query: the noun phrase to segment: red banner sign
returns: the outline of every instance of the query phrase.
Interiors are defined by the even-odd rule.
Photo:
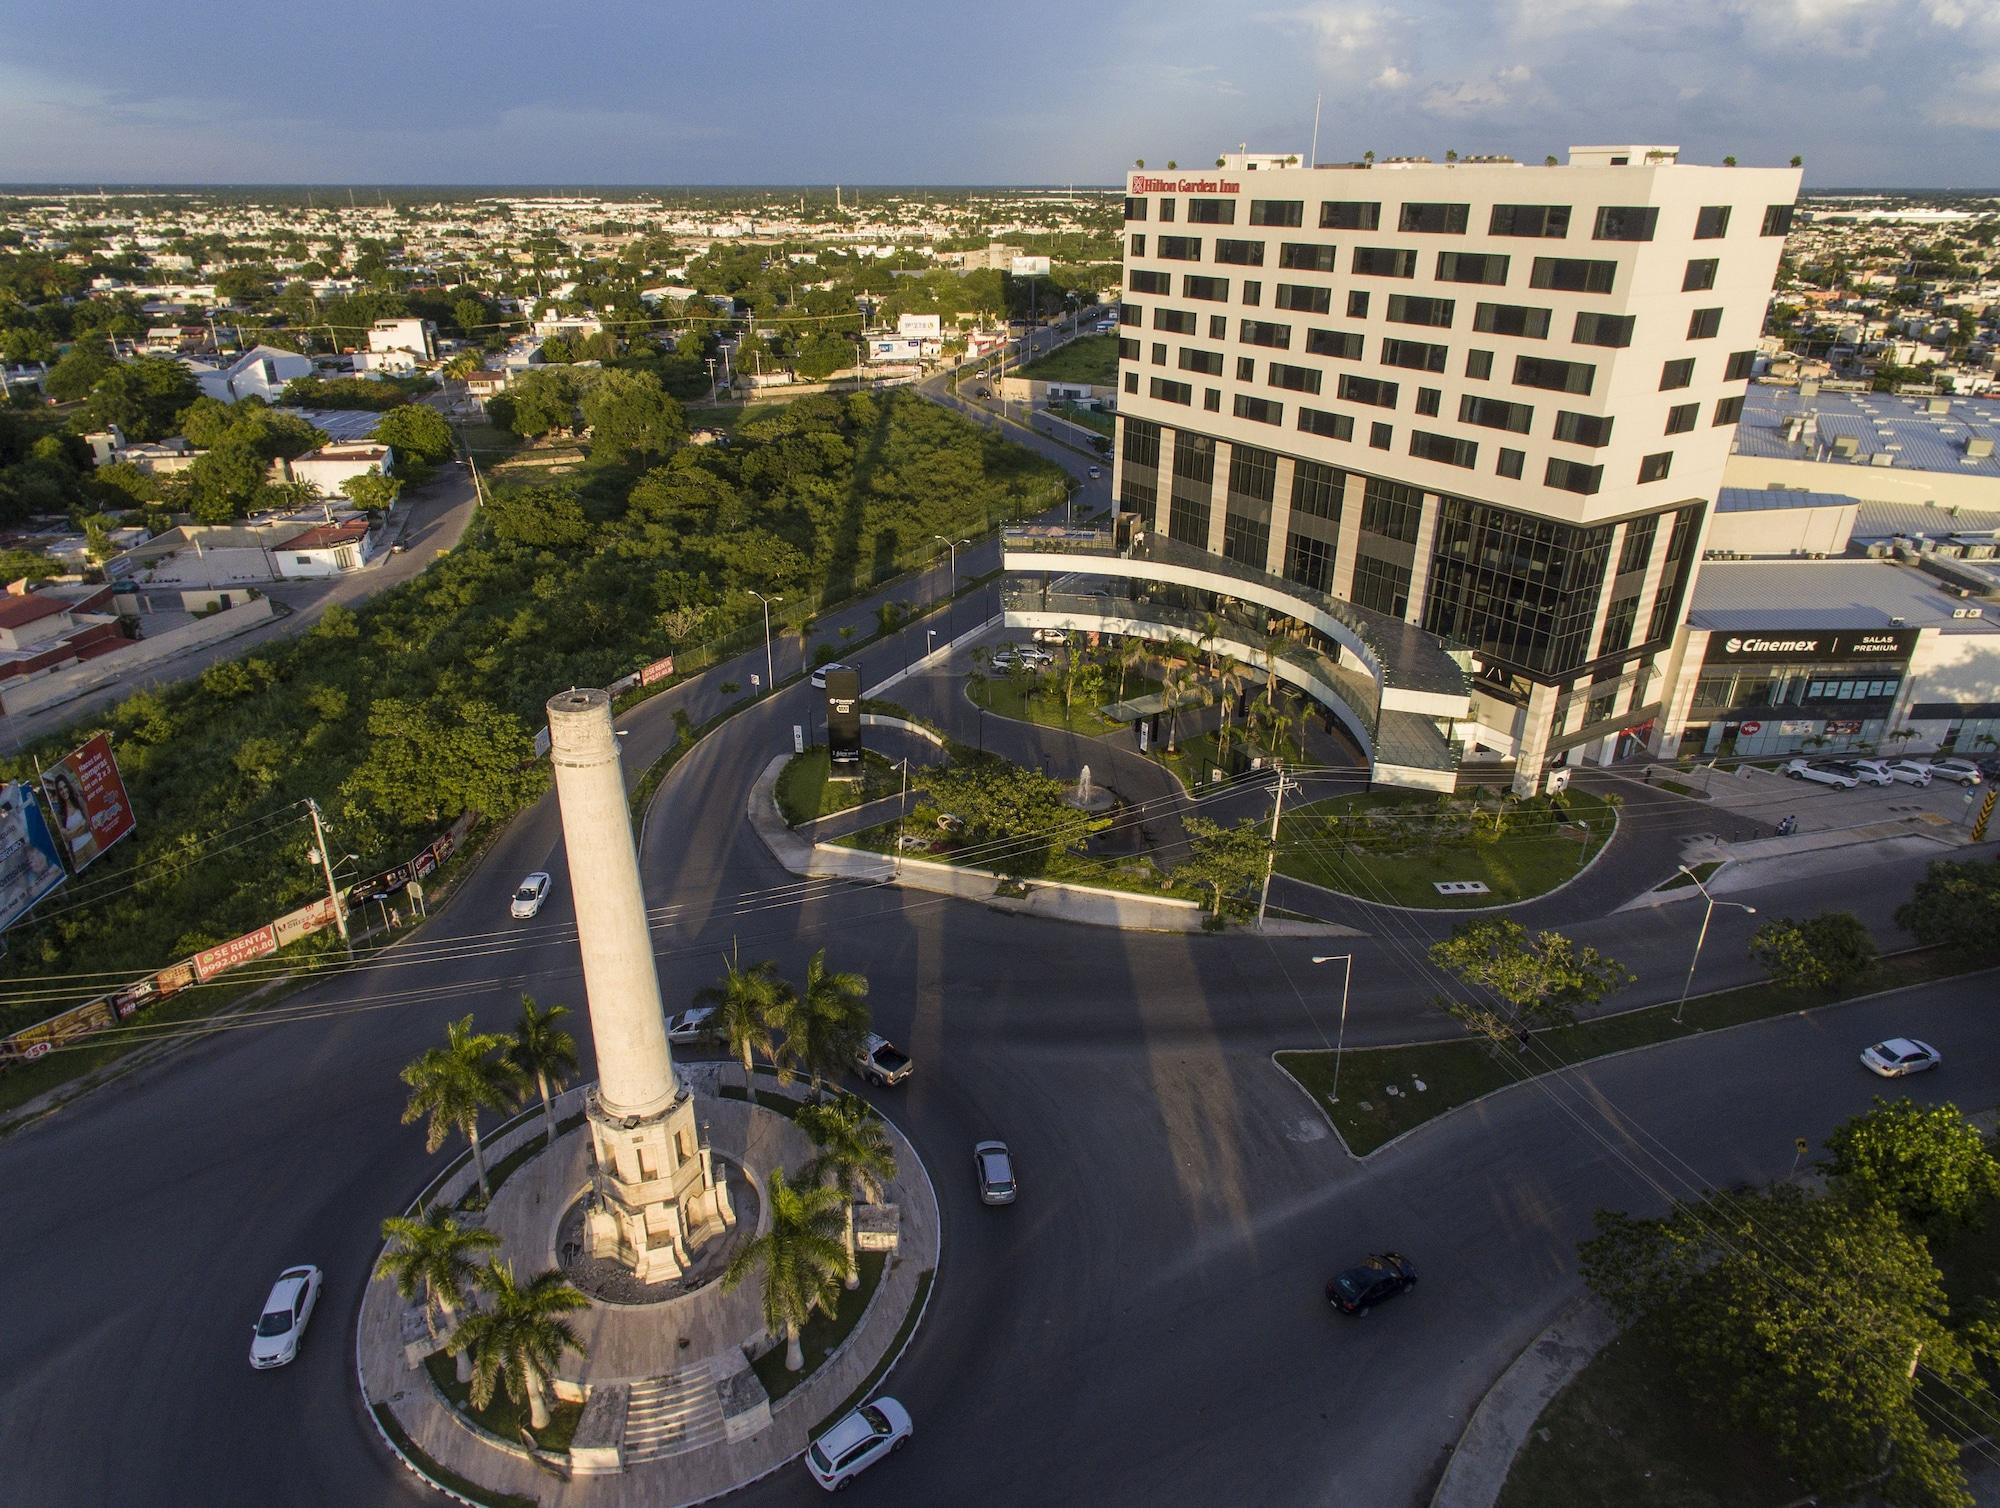
[[[671,676],[674,672],[674,656],[668,655],[643,667],[639,673],[641,685],[650,685]]]
[[[54,817],[55,836],[66,852],[72,872],[80,872],[118,840],[134,830],[135,818],[106,734],[99,734],[42,773],[42,785]]]
[[[194,956],[193,965],[197,977],[205,982],[242,964],[274,953],[278,947],[273,926],[266,926],[201,952]]]
[[[1161,193],[1235,194],[1240,192],[1240,182],[1226,179],[1165,179],[1140,175],[1135,175],[1132,181],[1132,193]]]

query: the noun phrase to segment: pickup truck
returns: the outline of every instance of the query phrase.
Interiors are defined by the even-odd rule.
[[[880,1035],[870,1032],[855,1055],[854,1066],[863,1078],[885,1087],[899,1083],[911,1075],[913,1065],[909,1057]]]

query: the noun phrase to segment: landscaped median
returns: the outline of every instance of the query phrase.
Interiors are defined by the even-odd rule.
[[[1963,953],[1932,947],[1885,956],[1867,980],[1843,991],[1804,991],[1764,983],[1688,999],[1677,1024],[1673,1003],[1640,1008],[1534,1033],[1532,1060],[1467,1038],[1394,1047],[1349,1049],[1340,1067],[1340,1100],[1332,1101],[1335,1052],[1322,1049],[1278,1052],[1274,1058],[1328,1116],[1350,1152],[1362,1157],[1432,1119],[1490,1093],[1533,1078],[1543,1065],[1574,1065],[1617,1052],[1831,1004],[1848,999],[1978,971],[1991,965],[1969,965]]]

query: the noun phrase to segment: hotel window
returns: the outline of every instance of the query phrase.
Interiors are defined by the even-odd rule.
[[[1121,325],[1137,327],[1143,323],[1143,310],[1141,306],[1124,301],[1119,307],[1119,320]]]
[[[1262,266],[1264,262],[1265,242],[1220,238],[1215,242],[1214,259],[1219,263],[1233,265]]]
[[[1525,452],[1516,449],[1504,448],[1499,449],[1496,470],[1497,474],[1505,478],[1520,479],[1524,474]]]
[[[1420,431],[1412,431],[1408,452],[1414,457],[1448,465],[1471,468],[1476,465],[1478,447],[1476,442]]]
[[[1672,435],[1690,432],[1697,424],[1700,406],[1697,402],[1672,406],[1669,410],[1664,433]]]
[[[1692,383],[1695,362],[1693,358],[1680,358],[1664,362],[1660,387],[1661,392],[1686,388]]]
[[[1243,356],[1237,359],[1236,372],[1236,381],[1244,383],[1254,382],[1255,378],[1256,361],[1253,357]]]
[[[1423,342],[1384,338],[1380,347],[1380,359],[1383,364],[1414,370],[1442,373],[1446,370],[1448,347]]]
[[[1724,380],[1729,381],[1745,380],[1751,376],[1756,356],[1754,350],[1732,353],[1725,367]]]
[[[1685,269],[1682,292],[1707,291],[1714,288],[1719,268],[1719,259],[1690,259]]]
[[[1493,352],[1481,350],[1472,350],[1467,353],[1466,370],[1467,378],[1473,380],[1488,380],[1491,376],[1493,364]]]
[[[1165,295],[1171,293],[1171,275],[1163,271],[1136,269],[1129,272],[1127,279],[1129,291],[1140,294]]]
[[[1129,371],[1123,374],[1124,389],[1127,393],[1136,395],[1137,391],[1138,373]]]
[[[1415,543],[1421,518],[1421,492],[1416,488],[1378,478],[1369,478],[1365,486],[1360,529],[1383,539],[1409,543]]]
[[[1605,206],[1598,209],[1593,238],[1602,241],[1620,241],[1633,242],[1653,240],[1659,209],[1652,207],[1626,206]]]
[[[1439,417],[1442,395],[1439,389],[1420,387],[1417,391],[1415,407],[1417,413],[1422,416]]]
[[[1564,238],[1567,233],[1571,212],[1570,206],[1497,204],[1493,207],[1489,223],[1489,234],[1537,238]]]
[[[1229,296],[1229,279],[1204,275],[1184,274],[1183,278],[1182,295],[1188,298],[1211,302],[1226,301]]]
[[[1386,316],[1388,321],[1446,329],[1452,324],[1455,311],[1455,301],[1451,299],[1403,295],[1390,295]]]
[[[1386,451],[1392,449],[1393,427],[1388,422],[1371,422],[1369,444],[1371,448]]]
[[[1196,333],[1197,317],[1192,311],[1156,308],[1154,312],[1153,325],[1154,329],[1192,337]]]
[[[1286,578],[1310,590],[1323,593],[1330,590],[1334,555],[1334,546],[1330,542],[1294,531],[1289,536],[1284,573]]]
[[[1547,338],[1551,322],[1551,311],[1543,308],[1481,302],[1475,308],[1474,329],[1480,332],[1535,339]]]
[[[1321,229],[1357,230],[1372,231],[1380,228],[1380,202],[1327,202],[1322,204],[1319,223]]]
[[[1687,339],[1712,339],[1718,334],[1723,311],[1720,307],[1694,310],[1690,320]]]
[[[1192,405],[1192,387],[1188,384],[1154,376],[1150,382],[1150,397],[1159,400],[1184,405]]]
[[[1596,293],[1611,293],[1614,287],[1617,263],[1609,261],[1567,258],[1536,257],[1532,265],[1530,283],[1533,288],[1557,291]]]
[[[1139,361],[1141,355],[1141,343],[1134,339],[1120,336],[1118,342],[1119,360]]]
[[[1246,343],[1280,349],[1289,349],[1291,334],[1291,326],[1284,324],[1245,319],[1240,324],[1240,340]]]
[[[1139,233],[1134,233],[1128,237],[1128,256],[1135,258],[1143,258],[1146,254],[1146,235]]]
[[[1792,226],[1795,206],[1791,204],[1770,205],[1764,213],[1760,234],[1767,236],[1783,236],[1789,234]]]
[[[1250,395],[1237,395],[1234,400],[1234,417],[1272,425],[1281,425],[1283,417],[1283,404]]]
[[[1241,301],[1247,306],[1258,306],[1261,301],[1261,281],[1245,279],[1241,288]]]
[[[1356,558],[1351,600],[1358,605],[1399,618],[1408,610],[1408,594],[1412,573],[1410,567],[1396,565],[1368,556]]]
[[[1597,652],[1600,656],[1613,654],[1628,647],[1636,621],[1638,598],[1635,594],[1614,599],[1608,603]],[[1613,693],[1607,693],[1601,697],[1591,699],[1586,715],[1587,722],[1595,723],[1609,716],[1615,703]]]
[[[1178,363],[1180,370],[1200,373],[1218,377],[1223,373],[1223,358],[1221,354],[1192,348],[1181,348]]]
[[[1202,254],[1202,241],[1200,237],[1177,236],[1160,236],[1156,242],[1156,255],[1162,259],[1199,261]]]
[[[1209,388],[1204,390],[1203,407],[1207,412],[1220,412],[1221,392],[1217,389]]]
[[[1269,366],[1267,381],[1270,386],[1317,394],[1321,392],[1322,375],[1317,369],[1272,362]]]
[[[1228,316],[1219,314],[1211,314],[1209,318],[1208,331],[1208,338],[1215,340],[1226,340],[1228,336]]]
[[[1176,217],[1176,200],[1169,198],[1164,198],[1159,201],[1160,209],[1158,219],[1163,223],[1172,223]]]
[[[1341,376],[1337,395],[1344,400],[1373,406],[1393,408],[1397,401],[1398,387],[1396,383],[1349,373]]]
[[[1652,544],[1657,532],[1658,515],[1649,515],[1634,520],[1627,525],[1616,574],[1625,575],[1635,571],[1642,571],[1650,558]]]
[[[1364,290],[1350,290],[1347,301],[1347,314],[1349,318],[1364,319],[1368,316],[1369,306],[1369,293]]]
[[[1702,207],[1698,212],[1693,239],[1716,239],[1726,235],[1730,219],[1731,207],[1727,205]]]
[[[1639,468],[1638,481],[1642,484],[1666,479],[1670,472],[1672,460],[1672,452],[1651,454],[1643,458]]]
[[[1338,521],[1345,483],[1345,472],[1320,463],[1299,461],[1295,467],[1291,507],[1295,513],[1329,521]]]
[[[1545,486],[1585,495],[1595,494],[1601,489],[1602,465],[1585,465],[1562,458],[1549,458],[1545,473]]]
[[[1150,355],[1151,364],[1158,366],[1166,366],[1168,358],[1168,345],[1163,342],[1155,342],[1151,344]]]
[[[1595,367],[1589,364],[1564,361],[1551,358],[1521,356],[1516,359],[1513,380],[1516,385],[1588,395],[1594,384]]]
[[[1206,548],[1214,479],[1215,442],[1212,438],[1183,430],[1176,434],[1172,466],[1173,479],[1170,499],[1169,535],[1176,540]]]
[[[1467,394],[1462,396],[1458,416],[1460,422],[1522,434],[1529,433],[1534,411],[1532,406],[1510,402],[1502,399]]]
[[[1279,265],[1290,270],[1329,274],[1337,271],[1337,248],[1328,244],[1292,243],[1286,242],[1280,246]]]
[[[1614,422],[1611,416],[1588,415],[1570,411],[1560,411],[1557,416],[1552,437],[1558,441],[1591,447],[1601,447],[1610,443]]]
[[[1608,315],[1584,311],[1577,314],[1572,338],[1575,343],[1614,348],[1628,347],[1631,343],[1635,317],[1628,315]]]
[[[1231,225],[1235,223],[1237,201],[1229,198],[1206,198],[1199,197],[1189,199],[1187,221],[1192,224]]]
[[[1354,274],[1403,278],[1414,278],[1416,271],[1417,253],[1412,250],[1372,247],[1355,247],[1352,254],[1351,269]]]
[[[1363,359],[1363,338],[1359,333],[1321,328],[1312,328],[1307,331],[1305,348],[1308,353],[1320,356],[1354,360]]]
[[[1331,304],[1330,289],[1283,283],[1276,286],[1275,306],[1281,309],[1301,312],[1325,314],[1330,312]]]
[[[1713,421],[1714,426],[1732,425],[1740,422],[1745,400],[1741,395],[1720,400],[1716,404]]]
[[[1232,509],[1225,509],[1222,554],[1228,560],[1260,571],[1267,567],[1270,525],[1267,508],[1262,517],[1241,514]]]
[[[1249,224],[1253,226],[1263,226],[1297,228],[1303,224],[1303,201],[1297,201],[1252,199]]]
[[[1415,233],[1464,234],[1468,225],[1469,205],[1460,203],[1405,203],[1401,208],[1398,225],[1399,231]]]
[[[1343,441],[1351,441],[1353,434],[1353,421],[1350,417],[1304,406],[1300,406],[1297,412],[1297,427],[1303,432]]]
[[[1442,251],[1437,256],[1436,280],[1474,284],[1501,285],[1506,282],[1510,259],[1505,255]]]
[[[1138,196],[1126,196],[1124,200],[1124,219],[1128,221],[1146,221],[1148,200]]]

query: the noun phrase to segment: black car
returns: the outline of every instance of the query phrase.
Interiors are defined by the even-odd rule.
[[[1407,1257],[1394,1251],[1371,1256],[1362,1264],[1339,1273],[1326,1285],[1326,1296],[1332,1306],[1343,1313],[1359,1314],[1379,1303],[1413,1288],[1417,1280],[1416,1270]]]

